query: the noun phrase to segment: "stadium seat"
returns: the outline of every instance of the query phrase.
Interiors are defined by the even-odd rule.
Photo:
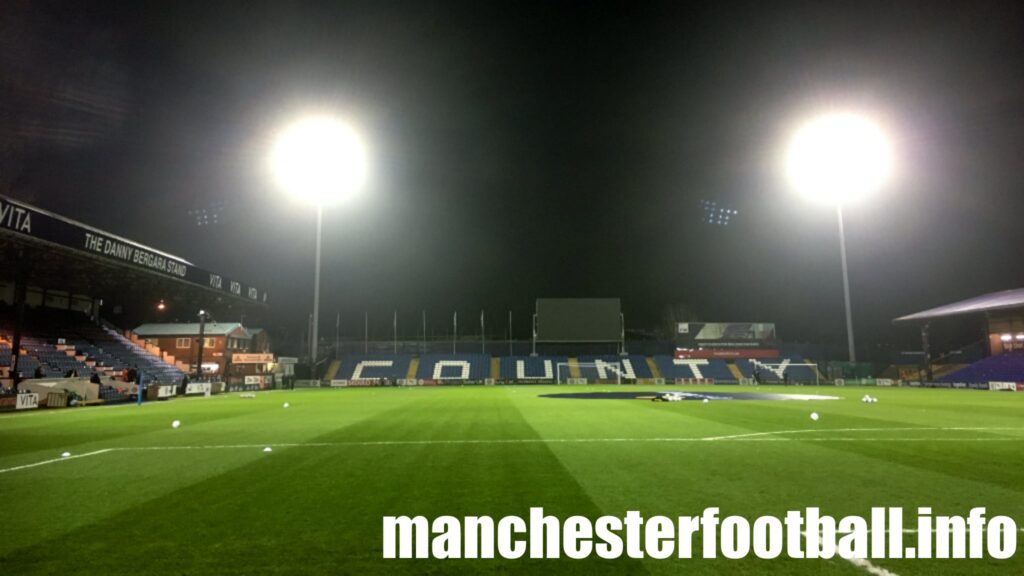
[[[416,377],[423,380],[474,381],[482,381],[490,377],[490,356],[481,354],[427,354],[420,359]]]
[[[342,357],[338,371],[335,378],[341,380],[358,380],[363,379],[370,380],[384,378],[390,380],[406,379],[411,359],[408,355],[389,356],[379,355],[356,355]]]
[[[596,356],[592,355],[584,355],[577,358],[580,369],[580,376],[590,381],[602,379],[616,380],[615,374],[606,370],[603,376],[599,373],[598,367],[586,365],[601,362],[611,364],[615,366],[622,366],[624,379],[649,378],[653,376],[644,356],[636,355],[621,356],[611,355]]]
[[[1009,352],[989,357],[938,378],[937,381],[948,382],[1024,382],[1024,352]]]
[[[654,356],[655,362],[660,372],[666,380],[686,379],[709,379],[718,382],[735,382],[736,378],[725,360],[717,359],[676,359],[666,355]]]
[[[568,365],[568,356],[511,356],[500,358],[499,378],[504,381],[531,382],[555,382],[558,378],[559,364]],[[568,367],[561,367],[563,380],[569,377]]]

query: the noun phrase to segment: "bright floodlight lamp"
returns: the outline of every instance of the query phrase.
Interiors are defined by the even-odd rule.
[[[884,186],[892,171],[892,156],[889,142],[880,128],[867,118],[851,113],[831,113],[810,121],[798,130],[789,145],[786,162],[788,175],[797,191],[811,200],[836,206],[838,220],[849,358],[850,362],[856,362],[856,351],[854,339],[842,211],[842,205],[877,191]]]
[[[319,300],[322,233],[322,215],[324,206],[341,202],[351,197],[362,188],[367,172],[366,152],[359,136],[348,124],[329,116],[314,116],[299,121],[285,129],[279,136],[273,151],[272,164],[279,183],[292,195],[317,207],[317,214],[312,332],[310,340],[310,359],[315,378],[318,347]]]
[[[838,113],[823,116],[807,123],[798,130],[790,143],[787,160],[788,174],[797,191],[809,199],[822,203],[840,205],[877,191],[888,181],[892,167],[891,146],[879,126],[862,116],[846,113]]]
[[[273,153],[272,161],[275,174],[280,184],[292,195],[320,207],[347,199],[360,190],[365,180],[367,168],[365,149],[357,133],[347,124],[337,119],[325,116],[307,118],[289,126],[279,135]]]

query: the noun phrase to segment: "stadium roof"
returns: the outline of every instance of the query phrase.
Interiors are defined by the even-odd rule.
[[[266,292],[255,287],[197,267],[189,261],[25,203],[0,195],[0,271],[13,277],[18,266],[27,269],[30,283],[46,288],[68,290],[99,297],[127,291],[175,294],[190,294],[189,301],[215,300],[219,302],[256,305],[264,305],[267,300]]]
[[[139,326],[132,331],[139,337],[166,336],[199,336],[199,323],[150,323]],[[204,325],[204,336],[225,336],[240,328],[245,332],[245,338],[251,338],[251,334],[245,329],[241,323],[227,323],[209,322]]]
[[[996,311],[1020,308],[1024,308],[1024,288],[1014,289],[991,293],[948,304],[897,318],[892,321],[895,323],[924,322],[943,318]]]

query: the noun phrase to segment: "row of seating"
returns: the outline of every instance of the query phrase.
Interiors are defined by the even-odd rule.
[[[950,382],[1024,382],[1024,352],[1013,351],[991,356],[945,375],[938,378],[939,381]]]
[[[590,381],[614,381],[656,377],[647,357],[637,355],[621,356],[581,356],[571,361],[567,356],[511,356],[492,359],[490,355],[474,354],[428,354],[419,358],[413,375],[416,379],[433,380],[483,380],[491,378],[507,381],[566,381],[571,378],[584,378]],[[736,382],[741,378],[759,380],[766,383],[799,382],[804,383],[817,382],[818,376],[815,369],[797,358],[782,358],[758,360],[678,359],[665,355],[650,358],[661,377],[667,380],[713,380],[719,382]],[[400,380],[409,377],[413,357],[409,355],[356,355],[343,357],[334,378],[343,380],[376,379]],[[498,360],[497,373],[492,370],[493,360]]]
[[[96,325],[85,315],[77,312],[47,309],[31,309],[25,316],[18,367],[23,377],[30,378],[38,373],[47,378],[61,377],[72,371],[85,378],[95,374],[118,374],[133,367],[149,382],[171,384],[180,382],[185,375],[182,371],[140,348],[111,327]],[[6,342],[0,343],[0,366],[11,367],[13,328],[10,319],[0,319],[0,333]]]

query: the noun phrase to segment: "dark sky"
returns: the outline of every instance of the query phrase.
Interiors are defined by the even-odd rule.
[[[423,308],[439,333],[455,308],[472,318],[484,307],[496,326],[514,308],[522,337],[536,296],[620,296],[631,327],[656,327],[667,304],[683,306],[699,321],[776,321],[782,338],[805,340],[838,337],[844,328],[835,214],[796,197],[782,177],[780,155],[797,122],[826,108],[851,108],[877,117],[892,137],[897,154],[897,177],[883,193],[845,208],[855,324],[868,341],[892,338],[891,318],[969,295],[1024,285],[1021,251],[1024,229],[1024,4],[1013,2],[682,3],[314,2],[61,2],[6,0],[0,10],[0,190],[271,290],[274,322],[300,324],[311,307],[314,211],[287,198],[272,182],[267,159],[273,137],[288,121],[312,110],[335,110],[358,126],[370,150],[373,171],[362,197],[325,213],[324,315],[341,310],[353,335],[363,310],[369,310],[382,338],[397,307],[410,337]],[[727,228],[702,224],[700,200],[711,200],[740,212]],[[223,223],[198,229],[186,210],[223,203]]]

